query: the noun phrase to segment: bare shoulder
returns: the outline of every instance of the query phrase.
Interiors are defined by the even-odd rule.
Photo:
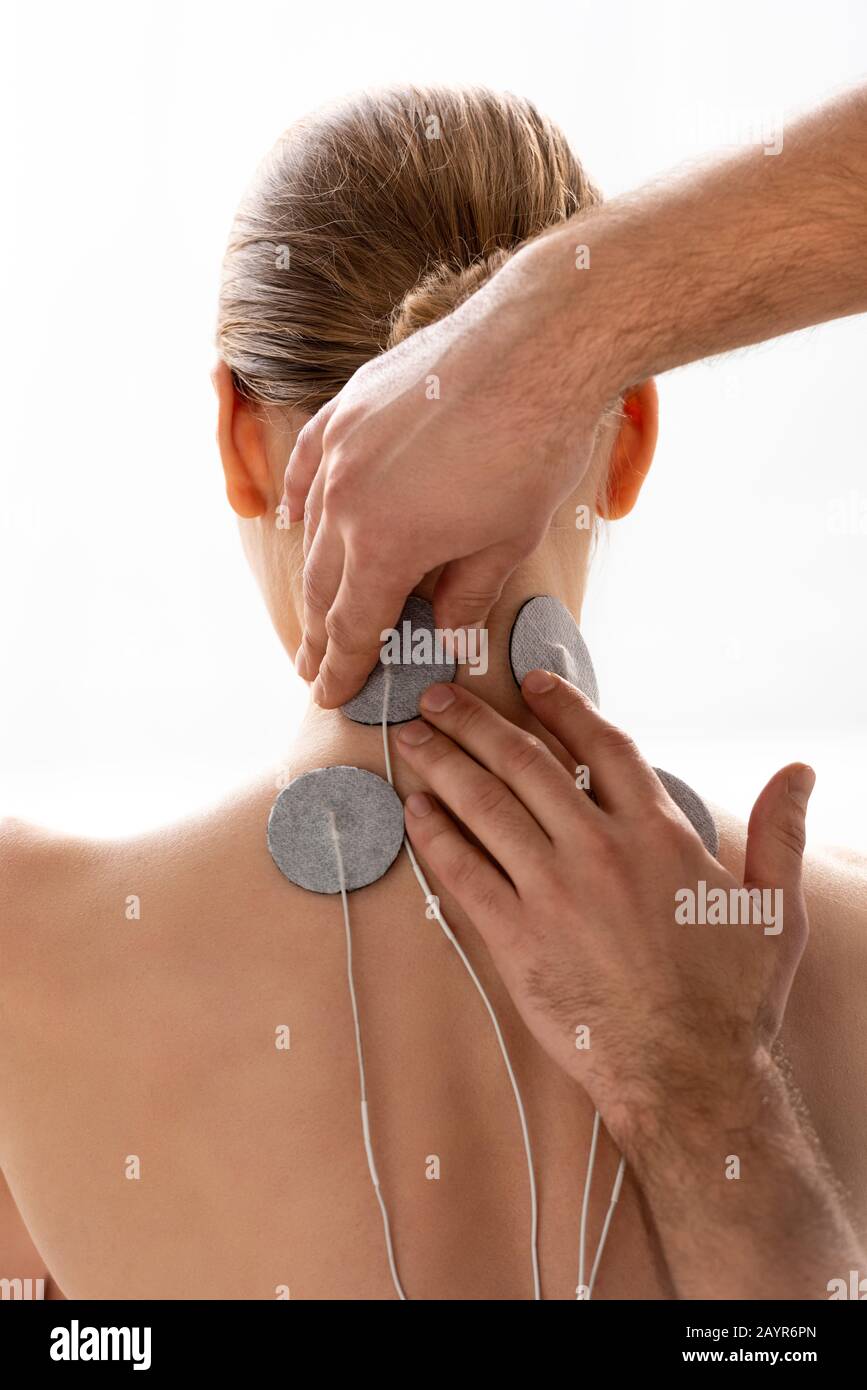
[[[78,884],[83,881],[95,858],[95,847],[85,840],[51,831],[9,816],[0,821],[0,996],[8,1002],[10,996],[21,999],[21,985],[38,981],[40,959],[45,957],[46,931],[55,934],[59,923],[66,920],[68,907],[75,902]]]
[[[149,927],[169,930],[178,917],[187,922],[208,901],[209,916],[229,897],[237,897],[239,910],[244,907],[243,891],[262,856],[267,805],[257,784],[187,819],[125,839],[97,839],[54,832],[12,817],[0,820],[0,991],[75,969],[80,958],[103,949],[112,957],[123,952],[123,935],[108,929],[138,921],[146,912]]]
[[[95,843],[42,828],[13,817],[5,817],[0,822],[0,929],[6,945],[20,923],[25,922],[37,915],[60,885],[67,889],[77,872],[92,864],[96,849]]]

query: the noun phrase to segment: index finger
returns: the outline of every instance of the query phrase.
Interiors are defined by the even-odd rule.
[[[588,767],[591,786],[603,810],[627,809],[633,812],[652,803],[660,804],[664,794],[660,781],[629,736],[601,716],[592,701],[573,685],[548,671],[536,670],[528,674],[522,685],[522,695],[535,716],[580,763]]]
[[[344,557],[343,575],[335,600],[326,617],[327,646],[313,690],[313,699],[324,708],[338,708],[358,693],[379,658],[383,631],[395,627],[407,598],[423,576],[416,573],[403,576],[381,564],[373,568],[368,561],[361,567],[348,547]]]

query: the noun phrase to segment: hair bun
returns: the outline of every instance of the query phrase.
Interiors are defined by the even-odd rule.
[[[396,307],[392,315],[387,348],[393,347],[414,333],[445,317],[472,295],[506,263],[512,253],[504,249],[498,249],[466,266],[461,267],[452,263],[440,263],[427,273]]]

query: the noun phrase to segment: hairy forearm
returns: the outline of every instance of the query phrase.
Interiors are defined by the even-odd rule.
[[[633,1115],[616,1136],[649,1205],[678,1296],[689,1299],[827,1299],[830,1279],[847,1278],[852,1267],[865,1273],[865,1254],[844,1211],[834,1183],[816,1143],[798,1115],[780,1072],[766,1055],[742,1070],[726,1070],[725,1077],[697,1076],[692,1087],[660,1097],[660,1104]]]
[[[604,401],[646,377],[705,357],[867,309],[867,93],[865,86],[819,109],[785,130],[782,151],[770,157],[759,146],[680,178],[674,178],[615,201],[558,229],[526,249],[520,275],[538,316],[546,319],[557,353],[569,352],[575,361],[593,360],[593,382]]]

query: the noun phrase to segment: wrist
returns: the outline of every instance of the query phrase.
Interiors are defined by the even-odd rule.
[[[782,1125],[790,1112],[783,1078],[766,1049],[760,1046],[748,1046],[709,1061],[688,1058],[668,1059],[665,1065],[631,1083],[627,1097],[613,1095],[611,1104],[600,1108],[607,1127],[632,1168],[650,1178],[655,1168],[689,1167],[693,1171],[747,1141],[753,1144]]]

